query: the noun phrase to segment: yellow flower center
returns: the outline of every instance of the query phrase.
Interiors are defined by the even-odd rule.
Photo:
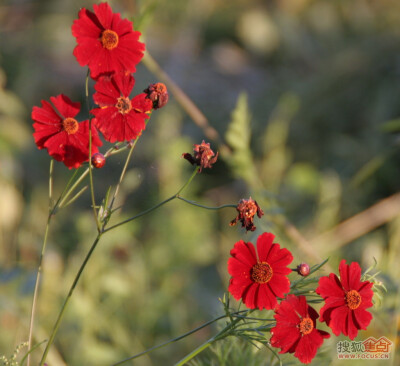
[[[63,119],[62,124],[63,130],[67,132],[69,135],[74,134],[78,131],[79,127],[79,123],[73,118],[70,117]]]
[[[299,328],[300,332],[304,335],[311,333],[314,328],[314,325],[312,319],[308,317],[304,317],[306,318],[302,318],[301,323],[300,321]]]
[[[124,114],[129,113],[132,109],[132,107],[130,99],[125,97],[121,97],[117,99],[118,101],[116,105],[115,105],[118,110],[121,114]]]
[[[362,301],[361,295],[355,290],[350,290],[352,291],[347,292],[345,297],[347,304],[348,307],[352,310],[353,310],[357,309],[360,305]]]
[[[262,284],[270,281],[273,275],[273,271],[270,265],[266,262],[259,262],[253,266],[251,270],[251,276],[254,282]]]
[[[103,46],[105,48],[109,50],[111,50],[117,47],[119,41],[119,37],[117,33],[114,31],[107,29],[102,32],[101,39],[100,39]]]

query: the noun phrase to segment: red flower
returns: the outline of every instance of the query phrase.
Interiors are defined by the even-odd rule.
[[[79,11],[79,19],[75,20],[72,26],[72,34],[75,36],[78,43],[73,52],[77,60],[81,66],[88,65],[92,78],[96,78],[102,74],[106,73],[122,71],[135,72],[136,66],[142,58],[146,46],[138,40],[141,32],[133,31],[132,22],[126,19],[121,19],[120,13],[113,13],[111,7],[106,3],[102,3],[98,5],[93,5],[94,13],[84,8]]]
[[[280,244],[272,244],[275,236],[271,233],[264,233],[257,238],[257,253],[252,243],[246,243],[242,240],[236,243],[234,247],[230,252],[232,257],[228,261],[228,271],[232,277],[230,283],[228,290],[236,300],[242,299],[245,305],[250,309],[259,308],[273,309],[277,304],[277,297],[283,297],[285,293],[289,292],[290,286],[289,280],[286,276],[292,271],[287,266],[294,260],[292,255],[286,248],[280,249]]]
[[[80,102],[73,103],[67,96],[61,94],[50,99],[54,107],[48,102],[42,100],[42,107],[33,107],[31,116],[34,121],[33,127],[35,131],[33,134],[35,141],[39,149],[46,148],[48,152],[55,160],[63,162],[69,168],[77,168],[84,162],[88,160],[89,152],[89,124],[88,120],[79,123],[74,117],[79,113],[80,107]],[[92,125],[92,154],[98,151],[97,147],[102,145],[96,130]]]
[[[332,330],[337,337],[341,332],[352,340],[357,336],[359,328],[366,330],[373,316],[366,309],[373,305],[372,301],[373,293],[372,289],[373,283],[368,281],[361,282],[361,268],[357,262],[352,262],[351,265],[347,265],[345,260],[342,260],[339,265],[340,279],[332,272],[329,276],[321,277],[316,292],[324,298],[326,304],[321,308],[320,315],[320,321],[325,322]]]
[[[256,214],[260,219],[264,214],[263,210],[259,206],[256,201],[255,201],[250,197],[248,200],[244,199],[240,200],[236,208],[238,214],[236,218],[230,222],[230,226],[234,226],[239,221],[241,222],[243,227],[248,231],[252,231],[256,230],[256,225],[255,227],[253,221]]]
[[[285,353],[293,353],[301,362],[306,364],[310,363],[315,356],[318,348],[322,345],[324,338],[330,338],[330,333],[316,329],[316,321],[318,314],[312,307],[308,305],[305,296],[296,296],[290,293],[286,299],[279,304],[275,311],[276,326],[270,330],[272,335],[270,342],[273,347],[281,348],[280,354]]]
[[[152,109],[152,101],[146,98],[146,94],[142,93],[130,100],[129,95],[134,85],[135,81],[131,75],[119,73],[109,77],[101,77],[95,85],[96,92],[93,97],[95,102],[101,107],[94,109],[90,112],[97,118],[94,120],[97,127],[102,133],[107,141],[111,142],[120,141],[128,141],[137,138],[145,128],[145,119],[149,118],[149,113]]]

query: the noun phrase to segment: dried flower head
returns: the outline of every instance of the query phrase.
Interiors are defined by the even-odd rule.
[[[201,144],[195,144],[193,149],[194,153],[193,155],[186,153],[183,154],[182,157],[189,161],[193,165],[199,165],[199,172],[201,172],[203,168],[211,168],[213,164],[217,161],[218,151],[216,154],[211,150],[210,145],[203,140]]]
[[[150,84],[147,89],[143,90],[145,91],[143,92],[147,94],[147,98],[151,100],[153,103],[153,109],[157,109],[161,108],[166,105],[169,99],[167,88],[164,83],[156,83],[154,84]]]
[[[238,214],[236,218],[230,222],[230,226],[234,226],[239,221],[241,222],[243,227],[248,231],[254,231],[256,228],[253,221],[255,214],[260,218],[264,215],[264,213],[255,200],[250,197],[249,199],[241,199],[238,204],[236,208],[238,212]]]

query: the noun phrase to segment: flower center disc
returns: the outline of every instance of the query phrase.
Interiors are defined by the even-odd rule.
[[[352,310],[353,310],[357,309],[360,305],[362,300],[360,295],[356,290],[352,290],[348,292],[347,291],[346,298],[347,306]]]
[[[270,265],[266,262],[260,262],[253,266],[253,267],[251,271],[251,275],[252,279],[257,283],[261,283],[260,284],[269,282],[271,280],[273,273],[273,271]]]
[[[111,50],[118,46],[119,39],[118,34],[114,31],[107,29],[102,32],[101,39],[100,39],[103,46],[105,48],[109,50]]]
[[[311,333],[314,328],[314,325],[312,319],[308,317],[306,317],[302,319],[299,325],[299,329],[302,334],[305,335]]]
[[[62,121],[63,130],[67,132],[70,136],[70,134],[74,134],[78,131],[79,127],[79,125],[77,121],[73,118],[69,117]]]
[[[116,107],[119,111],[120,113],[125,114],[130,112],[132,108],[131,101],[129,100],[130,99],[125,97],[121,97],[117,99],[118,101],[116,105]]]

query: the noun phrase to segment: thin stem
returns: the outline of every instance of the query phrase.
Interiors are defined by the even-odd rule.
[[[214,341],[217,341],[224,338],[230,334],[232,329],[236,326],[236,324],[244,319],[246,315],[251,313],[254,311],[252,310],[246,310],[246,314],[245,314],[244,318],[240,317],[238,317],[230,323],[216,335],[208,340],[185,357],[177,363],[176,362],[175,366],[181,366],[185,364],[211,345]]]
[[[96,224],[98,232],[101,230],[97,212],[96,204],[95,199],[93,179],[92,169],[93,169],[91,161],[92,155],[92,119],[90,116],[89,93],[88,83],[89,79],[89,70],[88,68],[85,84],[85,88],[86,102],[88,110],[89,124],[89,170],[90,190],[91,194],[92,206],[94,217]]]
[[[73,293],[76,286],[87,264],[99,241],[101,237],[102,233],[100,232],[97,236],[93,243],[82,264],[77,274],[65,300],[63,304],[60,312],[54,326],[48,342],[45,349],[40,362],[40,366],[43,366],[50,348],[53,343],[58,330],[65,312],[67,306]]]
[[[187,203],[195,206],[198,207],[210,210],[217,210],[225,208],[235,208],[238,206],[233,204],[228,204],[215,207],[211,207],[199,204],[195,202],[184,198],[180,196],[177,196],[177,198]]]
[[[119,181],[117,185],[110,204],[109,209],[111,212],[115,199],[119,192],[120,186],[123,180],[126,173],[127,168],[134,149],[139,138],[139,137],[134,141],[133,145],[132,145],[127,157],[122,171],[120,177]]]
[[[196,356],[203,351],[209,347],[215,340],[215,338],[213,337],[194,350],[189,354],[177,363],[176,362],[175,366],[181,366],[185,364]]]
[[[73,192],[75,189],[83,180],[88,174],[89,173],[89,169],[88,167],[74,183],[70,188],[65,195],[61,195],[62,198],[58,203],[57,207],[63,207],[65,202]],[[75,174],[74,175],[75,177]]]
[[[49,229],[51,219],[52,215],[52,211],[53,175],[54,160],[52,158],[50,161],[49,176],[49,211],[45,231],[39,262],[35,283],[34,292],[32,302],[30,322],[28,340],[28,352],[27,365],[30,366],[30,355],[29,351],[31,350],[32,344],[33,332],[34,322],[36,311],[40,280],[42,269],[42,263],[46,247]]]
[[[173,339],[167,341],[163,343],[150,348],[133,356],[118,362],[110,366],[118,366],[126,362],[134,359],[161,348],[178,341],[204,328],[219,320],[223,319],[227,317],[227,315],[222,315],[207,322],[196,328]]]
[[[178,195],[187,187],[197,174],[198,173],[198,169],[196,166],[196,168],[187,182],[179,189],[177,193],[150,208],[134,216],[120,222],[102,231],[105,233],[114,229],[118,227],[134,220],[151,212],[161,206],[171,201],[176,198],[178,198]]]

